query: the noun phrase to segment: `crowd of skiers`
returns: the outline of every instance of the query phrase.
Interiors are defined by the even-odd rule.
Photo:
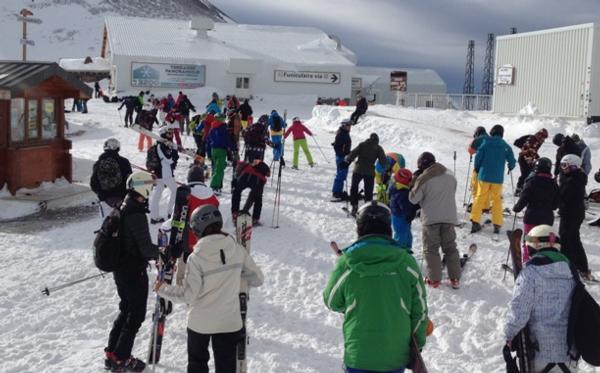
[[[180,92],[177,102],[171,97],[150,100],[149,108],[141,91],[130,111],[126,97],[126,126],[133,124],[133,110],[138,112],[135,122],[152,131],[152,123],[176,121],[178,125],[162,125],[158,132],[162,140],[153,145],[156,159],[148,155],[147,170],[132,172],[130,163],[118,154],[120,145],[116,139],[108,139],[94,168],[90,184],[99,197],[104,214],[112,208],[121,208],[124,263],[114,276],[120,300],[119,315],[113,325],[105,352],[105,367],[113,371],[143,371],[145,363],[131,356],[134,339],[145,316],[148,289],[147,260],[160,260],[168,255],[152,243],[146,213],[152,224],[164,222],[158,207],[165,186],[171,190],[167,218],[174,211],[177,186],[174,176],[182,146],[177,144],[176,132],[185,130],[194,136],[197,156],[189,168],[187,184],[191,187],[189,237],[178,261],[176,284],[155,283],[154,289],[162,297],[192,306],[188,319],[188,372],[208,371],[208,345],[211,340],[217,372],[235,372],[235,350],[242,326],[238,304],[239,279],[242,271],[248,276],[250,286],[260,286],[264,277],[248,253],[223,231],[223,217],[218,208],[227,160],[233,166],[231,215],[234,223],[241,212],[251,213],[254,225],[260,224],[264,186],[272,170],[263,160],[267,146],[273,147],[273,161],[284,167],[284,141],[291,134],[295,143],[292,168],[298,169],[301,148],[311,168],[314,164],[305,137],[314,135],[296,116],[289,127],[276,110],[254,121],[248,99],[241,103],[232,95],[224,105],[215,92],[203,113],[187,119],[180,111],[187,97]],[[462,271],[455,230],[459,222],[456,201],[457,181],[454,174],[427,151],[418,156],[416,171],[409,170],[401,153],[384,151],[375,132],[353,148],[350,132],[363,112],[341,122],[332,145],[336,155],[336,173],[332,188],[333,202],[349,202],[348,214],[356,217],[357,241],[341,250],[322,297],[330,310],[344,313],[344,362],[347,372],[400,372],[415,364],[415,356],[433,327],[427,316],[426,284],[433,289],[442,286],[443,266],[447,270],[449,286],[459,289]],[[558,146],[556,163],[537,154],[549,133],[544,129],[514,141],[519,153],[516,161],[511,146],[503,139],[504,127],[495,124],[489,132],[479,126],[468,148],[473,166],[470,183],[473,201],[470,205],[471,234],[482,230],[482,213],[490,212],[495,235],[503,225],[502,189],[507,166],[509,175],[518,162],[521,172],[514,194],[519,197],[512,210],[516,213],[524,210],[523,262],[527,262],[516,284],[504,333],[508,347],[525,324],[538,347],[535,362],[540,371],[569,368],[570,357],[566,340],[571,293],[576,283],[575,275],[593,281],[579,233],[585,214],[585,189],[591,168],[589,147],[576,135],[554,135],[553,143]],[[411,224],[418,215],[422,226],[424,278],[413,256]],[[211,185],[204,184],[206,175],[205,156],[212,161]],[[552,228],[556,208],[561,219],[558,231]],[[240,210],[242,192],[251,189],[245,204]],[[144,111],[151,111],[150,125],[140,117]],[[349,167],[354,161],[349,190],[347,184]],[[368,326],[357,320],[370,319]],[[156,117],[158,111],[165,113],[162,119]],[[243,138],[243,156],[239,145]]]

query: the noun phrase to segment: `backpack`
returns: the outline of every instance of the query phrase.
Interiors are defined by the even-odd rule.
[[[95,173],[96,177],[100,190],[105,191],[110,191],[115,189],[119,187],[123,182],[122,174],[118,160],[112,157],[107,157],[97,161],[93,168],[94,168],[93,172]]]
[[[274,116],[272,119],[271,131],[278,132],[282,130],[281,118],[278,116]]]
[[[112,272],[119,268],[122,256],[119,233],[120,233],[121,217],[121,212],[119,208],[115,208],[104,219],[100,229],[95,232],[96,236],[93,244],[94,258],[94,262],[97,268],[104,272]]]
[[[153,144],[148,150],[146,156],[146,167],[149,171],[153,172],[157,172],[161,168],[161,164],[160,159],[158,155],[157,148],[157,144]]]
[[[515,140],[513,145],[521,149],[524,146],[528,139],[530,135],[525,135]]]
[[[576,360],[580,357],[589,364],[593,366],[600,366],[600,307],[593,297],[588,293],[580,279],[575,269],[571,265],[571,270],[576,283],[571,300],[572,300],[569,316],[567,335],[567,341],[572,358]]]

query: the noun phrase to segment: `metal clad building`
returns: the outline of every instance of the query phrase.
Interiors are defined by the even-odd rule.
[[[529,104],[536,107],[540,115],[564,117],[595,117],[600,115],[600,25],[591,23],[585,24],[497,37],[495,65],[495,86],[493,104],[493,111],[499,113],[518,113]]]

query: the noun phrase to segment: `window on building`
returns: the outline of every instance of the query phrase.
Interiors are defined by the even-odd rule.
[[[24,140],[25,130],[25,100],[22,98],[16,98],[11,100],[11,142],[20,142]]]
[[[236,80],[236,89],[249,89],[249,84],[250,78],[248,77],[237,77]]]
[[[57,135],[57,126],[55,106],[55,99],[42,99],[42,139],[54,139]]]
[[[27,130],[27,136],[28,140],[37,139],[39,138],[38,117],[38,110],[39,108],[37,99],[29,99],[28,102]]]

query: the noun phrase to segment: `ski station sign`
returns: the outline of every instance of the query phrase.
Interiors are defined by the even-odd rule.
[[[340,84],[341,78],[341,73],[337,72],[329,72],[307,71],[276,70],[274,70],[274,81],[277,82],[308,83],[329,84]]]

